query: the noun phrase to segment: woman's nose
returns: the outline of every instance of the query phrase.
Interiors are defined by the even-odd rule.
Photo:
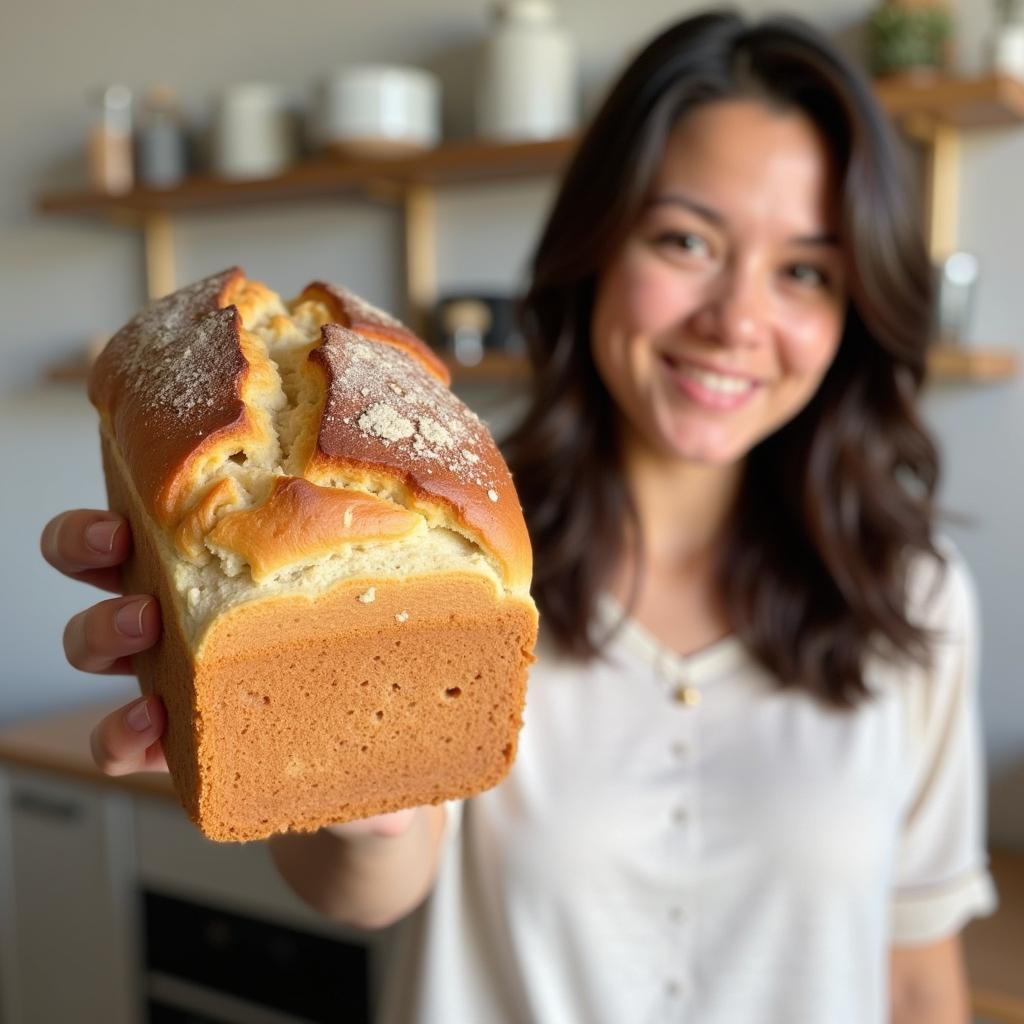
[[[707,293],[694,317],[694,327],[701,336],[728,347],[756,347],[767,338],[769,309],[766,288],[752,271],[738,268],[724,269],[709,285]]]

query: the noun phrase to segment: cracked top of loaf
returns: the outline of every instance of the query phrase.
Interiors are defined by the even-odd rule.
[[[316,282],[289,303],[235,267],[154,301],[115,334],[97,360],[89,377],[89,392],[147,510],[172,539],[180,558],[199,566],[215,557],[247,567],[255,583],[322,558],[343,546],[396,540],[436,526],[456,532],[480,548],[508,590],[528,590],[532,567],[529,538],[509,472],[491,436],[478,417],[448,389],[448,370],[431,349],[398,321],[338,286]]]

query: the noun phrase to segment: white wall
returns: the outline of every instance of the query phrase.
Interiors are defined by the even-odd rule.
[[[174,4],[119,0],[82,4],[66,0],[6,0],[0,41],[0,306],[0,431],[10,454],[0,490],[0,563],[5,569],[0,608],[3,650],[0,722],[130,689],[131,681],[94,679],[72,671],[63,660],[59,639],[65,619],[95,595],[47,570],[36,552],[40,527],[57,509],[103,504],[94,417],[80,389],[39,386],[44,364],[76,350],[87,336],[117,328],[142,301],[141,244],[132,231],[99,223],[40,218],[31,211],[33,194],[82,182],[80,152],[90,89],[120,80],[136,88],[160,80],[176,87],[190,116],[200,120],[216,90],[233,81],[263,77],[289,84],[299,97],[320,76],[350,59],[383,59],[425,64],[440,71],[448,87],[446,110],[449,134],[465,134],[471,93],[471,52],[487,25],[486,0],[382,0],[375,4],[294,0],[285,5],[258,0],[181,0]],[[974,520],[972,527],[951,527],[978,576],[984,615],[984,715],[993,787],[993,833],[1024,845],[1024,821],[1018,811],[1024,789],[1024,703],[1019,692],[1021,572],[1024,567],[1022,460],[1024,442],[1024,379],[996,387],[942,389],[926,405],[948,458],[944,503]],[[319,275],[341,280],[388,307],[400,304],[398,219],[386,208],[347,202],[273,208],[183,218],[176,227],[180,279],[187,280],[237,262],[288,294]],[[984,270],[973,334],[982,342],[1022,347],[1024,308],[1019,281],[1019,238],[1024,236],[1024,127],[972,136],[964,148],[961,209],[963,245],[979,255]],[[439,203],[439,272],[441,288],[511,287],[517,282],[552,188],[548,181],[446,192]],[[588,106],[622,58],[662,25],[704,5],[653,0],[630,4],[561,0],[563,18],[579,43]],[[854,46],[871,0],[803,0],[788,5]],[[959,64],[968,71],[981,66],[989,4],[961,5]],[[743,4],[747,10],[768,13],[776,3]],[[475,396],[490,409],[495,396]]]

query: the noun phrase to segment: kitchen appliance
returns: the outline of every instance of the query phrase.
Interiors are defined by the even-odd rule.
[[[354,1024],[370,1024],[369,955],[364,946],[314,934],[149,888],[142,893],[142,910],[145,929],[145,963],[143,985],[148,1024],[250,1024],[259,1020],[279,1024],[325,1024],[342,1021]]]
[[[465,367],[480,364],[488,350],[511,355],[523,355],[525,344],[515,325],[515,303],[511,297],[492,294],[454,294],[442,298],[435,309],[433,331],[434,342],[442,352]]]

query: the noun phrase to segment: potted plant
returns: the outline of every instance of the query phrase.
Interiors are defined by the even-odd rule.
[[[870,17],[868,28],[870,70],[877,76],[900,75],[932,75],[948,66],[953,25],[950,11],[944,3],[933,0],[887,0]]]

